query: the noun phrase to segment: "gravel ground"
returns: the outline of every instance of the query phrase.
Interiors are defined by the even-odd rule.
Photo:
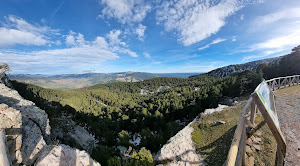
[[[283,134],[285,138],[287,145],[287,152],[285,160],[285,165],[288,166],[293,166],[300,165],[300,86],[298,85],[299,86],[295,86],[279,90],[275,92],[276,98],[276,104],[277,112],[280,123],[280,127]]]

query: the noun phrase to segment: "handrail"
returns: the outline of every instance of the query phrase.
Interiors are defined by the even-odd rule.
[[[245,157],[244,159],[245,153],[245,138],[249,137],[245,133],[245,127],[248,127],[253,130],[256,126],[254,122],[256,111],[256,109],[258,106],[256,102],[253,98],[253,94],[248,101],[242,112],[234,134],[233,138],[226,162],[225,163],[226,166],[233,166],[237,165],[240,166],[244,163],[245,165]],[[292,76],[280,77],[271,79],[266,81],[265,81],[268,85],[270,87],[271,91],[272,92],[279,89],[284,88],[288,86],[299,85],[300,83],[300,75],[294,75]],[[279,139],[281,135],[277,135],[281,133],[279,133],[273,132],[273,128],[269,126],[275,137],[278,144],[277,147],[277,156],[276,161],[277,165],[283,165],[283,163],[285,155],[285,142],[283,138],[283,140]],[[250,118],[250,120],[248,120],[247,115],[249,107],[251,109]],[[265,115],[265,113],[261,104],[259,106],[260,106],[259,110]],[[274,101],[273,105],[275,105],[275,97],[273,93],[272,93]],[[266,119],[265,121],[270,122],[270,119]],[[274,106],[275,110],[274,110],[276,114],[276,110],[275,106]],[[284,148],[280,148],[279,145],[283,147]]]
[[[279,89],[284,88],[287,86],[292,86],[296,84],[299,85],[300,83],[300,75],[295,75],[291,76],[281,77],[271,79],[266,81],[267,84],[268,82],[269,87],[274,91]]]

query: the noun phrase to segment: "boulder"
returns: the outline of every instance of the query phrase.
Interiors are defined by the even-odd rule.
[[[35,161],[37,158],[39,154],[47,145],[44,139],[41,131],[39,127],[32,121],[26,117],[23,117],[22,128],[22,133],[23,137],[22,148],[23,164],[28,165],[32,165]]]
[[[204,113],[201,114],[207,115],[211,114],[215,112],[219,112],[223,110],[223,109],[229,107],[227,105],[223,105],[219,104],[217,108],[207,109],[205,109]]]
[[[66,145],[60,144],[62,145],[56,146],[47,146],[39,156],[35,164],[37,166],[49,166],[47,165],[56,166],[100,166],[100,164],[92,159],[91,158],[88,153],[84,151],[80,151],[77,149],[72,148]]]
[[[190,125],[194,122],[192,122],[174,136],[168,140],[168,141],[160,150],[155,157],[155,161],[158,162],[163,162],[161,163],[167,162],[167,165],[177,165],[181,166],[190,165],[203,165],[203,161],[200,156],[201,155],[197,154],[195,145],[192,139],[192,137],[191,133],[193,132],[193,127]]]
[[[223,121],[214,121],[211,125],[211,126],[215,126],[225,124],[227,122]]]
[[[65,144],[71,144],[77,148],[82,149],[88,152],[89,153],[91,153],[93,148],[94,148],[95,142],[95,138],[84,128],[78,125],[74,122],[70,116],[62,115],[61,116],[54,119],[57,125],[56,126],[52,128],[52,131],[51,138],[60,140]]]

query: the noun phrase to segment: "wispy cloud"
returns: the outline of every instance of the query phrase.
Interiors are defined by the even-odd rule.
[[[149,59],[151,58],[151,55],[149,53],[145,52],[143,52],[144,56]]]
[[[212,45],[217,44],[221,42],[225,41],[228,39],[218,38],[214,40],[210,43],[202,47],[198,48],[198,50],[203,50],[210,47]]]
[[[140,41],[144,41],[145,35],[146,26],[145,26],[141,24],[140,23],[136,29],[135,28],[135,32],[138,36],[138,38]]]
[[[274,23],[280,23],[280,25],[284,25],[282,21],[289,21],[293,20],[295,21],[299,20],[300,16],[300,8],[289,8],[282,10],[268,14],[261,16],[257,17],[252,23],[251,29],[256,30],[254,31],[261,30],[261,28],[268,27],[274,25]]]
[[[171,31],[174,30],[178,32],[178,41],[187,46],[198,42],[212,35],[217,33],[226,23],[226,19],[242,8],[246,5],[250,3],[255,3],[262,2],[259,0],[234,0],[212,1],[198,1],[174,0],[172,1],[163,1],[161,5],[158,8],[156,14],[158,23],[162,23],[167,31]]]
[[[4,22],[2,27],[0,27],[0,47],[4,47],[18,45],[34,45],[39,46],[51,43],[53,43],[50,39],[52,34],[53,35],[59,35],[58,30],[51,29],[50,27],[45,26],[33,25],[29,23],[23,19],[19,17],[14,16],[10,15],[12,16],[5,17],[6,22]]]
[[[244,15],[243,13],[240,17],[240,20],[244,20]]]
[[[103,18],[106,16],[109,18],[114,18],[118,20],[121,24],[130,23],[141,22],[146,17],[147,13],[151,10],[151,6],[148,4],[143,0],[101,0],[101,4],[105,6],[102,11],[102,14],[98,16]]]
[[[9,51],[5,50],[0,51],[1,59],[2,61],[7,63],[13,68],[15,73],[36,73],[47,74],[51,70],[62,73],[70,73],[75,72],[79,73],[84,71],[87,69],[101,69],[100,64],[108,60],[112,60],[120,58],[119,54],[127,54],[132,57],[138,57],[137,53],[127,48],[127,44],[118,38],[122,31],[117,30],[113,30],[104,36],[105,37],[99,36],[91,41],[86,41],[82,34],[71,31],[65,37],[65,41],[69,48],[55,49],[35,51],[21,52],[14,50]]]
[[[265,40],[252,44],[238,53],[255,53],[255,55],[248,55],[243,58],[242,61],[247,61],[247,60],[263,58],[272,56],[272,57],[284,54],[289,52],[294,47],[300,45],[300,23],[296,21],[300,19],[300,8],[296,8],[292,7],[293,8],[287,8],[283,10],[272,12],[265,15],[259,16],[251,22],[251,31],[257,33],[257,36],[259,33],[263,33]]]
[[[234,37],[233,35],[232,40],[234,42],[237,40],[235,35]]]
[[[258,55],[250,55],[246,56],[242,59],[242,63],[243,62],[250,60],[256,59],[270,57],[268,56],[276,57],[274,56],[279,56],[283,55],[280,53],[284,53],[286,50],[287,49],[279,48],[277,49],[264,51],[259,53]]]
[[[300,30],[299,32],[291,33],[293,34],[279,36],[263,42],[250,46],[250,48],[243,51],[241,52],[255,52],[253,51],[259,52],[258,55],[252,55],[244,57],[242,61],[244,61],[252,59],[256,59],[271,56],[269,55],[273,55],[290,51],[291,49],[292,48],[299,45],[300,43]]]
[[[300,41],[300,32],[297,28],[296,32],[286,35],[279,36],[271,39],[264,42],[259,43],[252,46],[253,49],[273,49],[286,48],[291,49],[287,47],[289,47],[299,45]]]

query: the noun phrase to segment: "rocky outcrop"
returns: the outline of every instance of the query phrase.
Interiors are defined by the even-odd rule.
[[[3,69],[0,69],[0,83],[1,83],[11,88],[12,88],[12,85],[9,80]]]
[[[5,85],[0,83],[0,103],[4,103],[8,105],[8,106],[18,110],[22,112],[22,118],[25,117],[23,118],[29,119],[34,123],[40,128],[44,138],[48,141],[50,140],[50,128],[48,116],[45,111],[40,109],[41,108],[36,107],[34,103],[30,101],[24,99],[19,95],[17,91],[10,88]]]
[[[76,125],[77,124],[73,121],[71,116],[66,115],[62,115],[58,117],[52,117],[52,121],[53,120],[56,122],[57,126],[53,127],[52,130],[51,137],[55,139],[61,140],[64,143],[72,142],[74,147],[85,150],[89,153],[91,153],[93,148],[94,148],[95,142],[95,138],[84,128],[80,126]]]
[[[97,162],[93,161],[85,151],[80,151],[77,149],[72,148],[66,145],[62,145],[56,146],[52,145],[54,146],[47,146],[39,156],[35,164],[37,166],[46,166],[50,165],[59,166],[76,166],[99,166],[101,165]]]
[[[201,156],[200,154],[197,154],[195,144],[192,139],[192,133],[195,129],[191,125],[199,118],[197,117],[184,128],[171,138],[168,141],[161,149],[157,154],[155,158],[156,162],[161,164],[162,165],[171,165],[169,166],[177,165],[182,166],[195,165],[206,165],[203,160],[204,160]],[[228,107],[229,106],[219,104],[217,108],[207,109],[202,113],[201,112],[201,116],[203,115],[207,115],[211,114],[215,112],[219,112]],[[226,123],[227,122],[221,121],[216,121],[211,124],[212,125],[221,125]]]
[[[191,125],[194,121],[193,121],[180,131],[174,136],[168,140],[168,141],[161,149],[157,154],[155,158],[156,162],[168,165],[176,165],[181,166],[196,165],[194,166],[204,165],[203,163],[200,155],[196,153],[196,149],[194,141],[193,143],[191,132],[192,133],[194,129]]]
[[[59,166],[66,165],[101,165],[96,162],[84,151],[80,151],[64,145],[59,145],[53,146],[50,137],[50,128],[48,116],[45,111],[35,106],[33,102],[23,99],[18,93],[18,92],[8,87],[2,82],[0,84],[0,128],[5,128],[6,134],[7,142],[11,159],[14,165],[50,165],[55,165]],[[77,132],[83,131],[78,128]],[[1,76],[1,80],[6,79]]]
[[[207,114],[211,114],[215,112],[219,112],[223,110],[223,109],[228,107],[229,106],[225,105],[218,104],[218,107],[217,108],[205,109],[205,111],[201,114],[209,115]]]
[[[22,119],[21,112],[9,107],[5,104],[0,104],[0,119],[1,123],[0,124],[0,128],[5,129],[6,129],[7,144],[9,149],[9,154],[11,157],[12,162],[18,164],[22,162],[22,156],[21,152],[22,138],[21,130],[22,126]]]

